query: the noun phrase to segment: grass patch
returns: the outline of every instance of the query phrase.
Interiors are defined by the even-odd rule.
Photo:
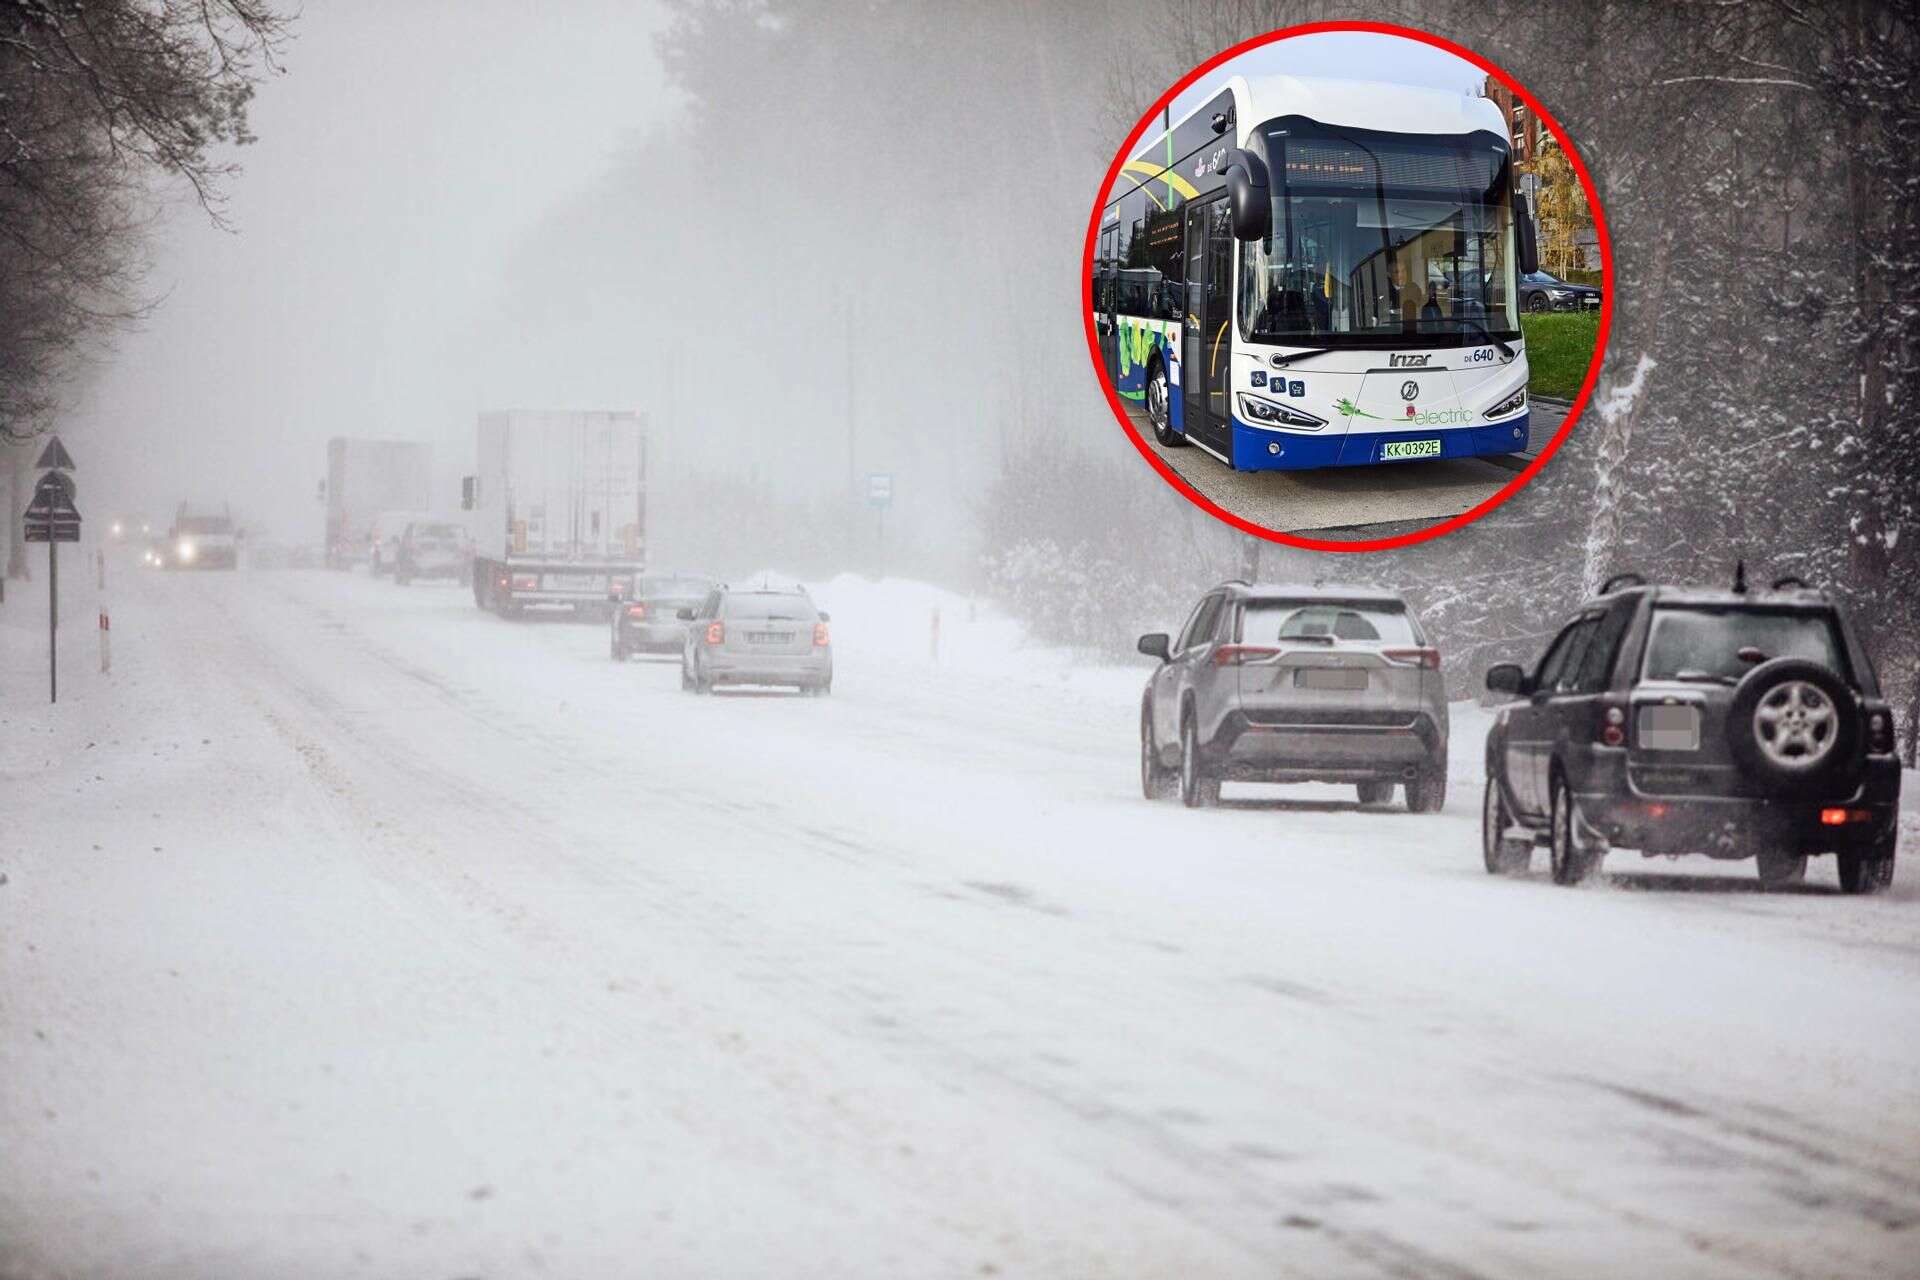
[[[1571,400],[1583,383],[1598,340],[1599,312],[1522,314],[1521,321],[1529,363],[1529,393]]]

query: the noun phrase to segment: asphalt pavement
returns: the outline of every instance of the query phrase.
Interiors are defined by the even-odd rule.
[[[1418,461],[1376,466],[1331,468],[1308,471],[1235,471],[1195,447],[1167,448],[1156,443],[1142,413],[1131,414],[1144,440],[1188,483],[1216,504],[1246,520],[1273,530],[1336,539],[1371,539],[1415,531],[1473,508],[1511,481],[1515,472],[1524,469],[1558,430],[1569,406],[1535,399],[1531,435],[1532,449],[1495,458]]]

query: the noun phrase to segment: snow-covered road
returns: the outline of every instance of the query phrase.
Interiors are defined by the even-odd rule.
[[[912,584],[831,583],[838,671],[832,699],[681,694],[671,663],[610,664],[601,628],[481,615],[464,592],[319,573],[148,575],[117,567],[112,679],[76,675],[57,712],[35,704],[26,605],[7,603],[0,757],[9,810],[0,865],[0,1277],[611,1276],[1868,1276],[1920,1271],[1920,856],[1885,899],[1840,898],[1824,861],[1801,894],[1757,895],[1750,868],[1614,859],[1605,882],[1579,890],[1487,878],[1477,853],[1480,713],[1456,708],[1453,796],[1438,818],[1356,808],[1346,790],[1249,790],[1215,812],[1141,801],[1133,741],[1143,670],[1073,669],[1059,655],[1014,648],[1018,630]],[[942,665],[927,657],[927,609],[942,602]]]

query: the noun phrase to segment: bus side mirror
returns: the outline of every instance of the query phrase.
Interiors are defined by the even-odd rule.
[[[1271,231],[1272,209],[1268,170],[1264,162],[1255,153],[1235,147],[1229,151],[1224,172],[1234,236],[1239,241],[1263,240]]]
[[[477,476],[464,476],[462,480],[462,510],[473,510],[476,502]]]
[[[1513,211],[1518,241],[1518,263],[1521,274],[1531,274],[1539,270],[1539,259],[1536,229],[1529,203],[1524,194],[1516,192],[1513,198]]]

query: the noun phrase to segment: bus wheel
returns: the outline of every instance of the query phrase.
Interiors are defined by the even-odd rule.
[[[1165,365],[1156,361],[1150,371],[1145,392],[1146,408],[1155,438],[1163,447],[1177,447],[1187,443],[1186,436],[1171,429],[1169,388]]]

